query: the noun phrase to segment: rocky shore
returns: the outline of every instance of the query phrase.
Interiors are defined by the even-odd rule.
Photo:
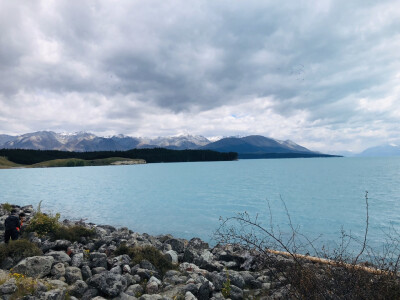
[[[212,248],[205,242],[197,238],[186,240],[167,235],[154,236],[134,232],[126,228],[117,228],[107,225],[97,225],[80,221],[63,220],[62,224],[66,226],[80,225],[95,231],[91,238],[83,237],[78,241],[72,242],[68,240],[52,240],[46,236],[39,237],[35,232],[27,233],[26,238],[41,249],[42,255],[23,258],[3,257],[0,273],[1,282],[0,293],[2,299],[16,299],[14,295],[19,287],[18,282],[20,276],[31,277],[34,287],[29,295],[24,295],[23,299],[44,299],[48,300],[65,299],[137,299],[141,300],[176,299],[254,299],[287,299],[290,288],[283,273],[277,278],[273,263],[292,265],[292,261],[285,256],[274,255],[268,268],[260,261],[259,256],[236,245],[218,245]],[[138,247],[154,247],[173,267],[169,270],[163,270],[146,259],[133,263],[132,257],[127,254],[117,255],[122,246],[126,249]],[[12,206],[27,215],[27,225],[34,214],[33,206]],[[4,221],[8,214],[6,210],[0,208],[0,234],[4,234]]]

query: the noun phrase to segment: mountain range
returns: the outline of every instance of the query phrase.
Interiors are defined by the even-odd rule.
[[[88,151],[123,151],[135,148],[152,148],[159,147],[176,150],[192,149],[211,150],[222,152],[235,152],[246,155],[255,156],[250,158],[258,158],[263,155],[273,153],[282,155],[291,154],[310,156],[320,156],[320,153],[314,152],[289,140],[283,141],[256,135],[244,137],[230,137],[221,139],[213,142],[202,136],[183,135],[179,136],[151,138],[135,137],[120,135],[109,137],[100,137],[90,133],[82,132],[71,134],[56,133],[51,131],[39,131],[18,136],[0,135],[0,148],[15,149],[56,150],[81,152]]]
[[[86,132],[68,133],[57,133],[50,131],[37,131],[39,132],[28,133],[16,136],[0,134],[0,148],[17,149],[56,150],[81,152],[100,151],[124,151],[136,148],[138,149],[149,148],[165,148],[175,150],[195,149],[206,150],[212,150],[222,152],[235,152],[239,153],[239,158],[256,158],[271,157],[271,152],[279,157],[324,156],[326,155],[310,150],[290,140],[279,140],[258,135],[252,135],[244,137],[229,137],[208,139],[202,136],[186,135],[167,137],[148,138],[146,137],[133,137],[122,135],[118,135],[110,137],[101,137],[91,133]],[[347,156],[351,157],[358,156],[400,156],[400,146],[393,144],[385,144],[365,149],[362,153],[342,152],[333,153],[341,156]]]

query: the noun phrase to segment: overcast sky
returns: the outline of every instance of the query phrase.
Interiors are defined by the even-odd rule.
[[[110,1],[18,1],[0,0],[0,134],[19,134],[41,130],[61,132],[88,131],[101,135],[124,134],[134,136],[165,136],[181,134],[203,135],[207,137],[258,134],[279,139],[290,139],[313,150],[345,150],[360,151],[367,147],[400,140],[400,1],[338,0],[296,1],[208,1],[204,0],[162,1],[144,0]]]

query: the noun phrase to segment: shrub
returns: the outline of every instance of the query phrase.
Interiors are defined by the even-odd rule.
[[[140,247],[137,246],[133,247],[129,247],[125,245],[127,244],[123,244],[118,247],[114,253],[116,255],[121,255],[126,254],[130,256],[133,264],[139,264],[143,260],[147,260],[153,264],[160,272],[162,276],[169,270],[177,269],[171,262],[167,260],[164,256],[159,250],[152,246],[148,246]]]
[[[228,270],[226,270],[226,274],[227,278],[225,282],[223,283],[223,287],[221,291],[224,298],[229,298],[231,293],[231,284],[229,276],[229,274]]]
[[[2,208],[7,211],[10,212],[11,212],[12,208],[12,205],[8,203],[4,203],[3,205],[2,203]]]
[[[81,237],[91,237],[95,236],[95,230],[93,229],[89,229],[83,226],[79,225],[75,225],[70,227],[66,226],[59,226],[52,234],[51,232],[51,237],[54,239],[63,239],[71,241],[71,242],[80,241]]]
[[[22,240],[11,241],[7,244],[1,244],[0,247],[0,265],[4,260],[5,258],[10,257],[17,261],[27,257],[34,256],[42,255],[42,251],[33,243],[32,243],[27,240],[21,239]]]
[[[30,221],[28,226],[26,227],[25,231],[28,232],[35,232],[40,236],[44,236],[57,231],[60,227],[60,225],[58,221],[60,217],[59,213],[53,216],[53,215],[44,214],[39,210],[33,217]]]

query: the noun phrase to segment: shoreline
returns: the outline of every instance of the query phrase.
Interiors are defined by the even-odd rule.
[[[249,249],[238,244],[218,244],[214,247],[198,238],[188,240],[175,237],[169,234],[155,236],[144,233],[134,232],[125,227],[118,228],[108,225],[98,225],[80,221],[64,220],[56,225],[66,229],[79,229],[80,234],[76,241],[54,238],[54,232],[40,236],[35,231],[25,235],[29,244],[39,248],[43,254],[25,258],[10,256],[2,258],[0,274],[0,294],[8,297],[17,291],[25,276],[32,277],[31,281],[35,283],[35,289],[29,299],[93,299],[146,300],[207,299],[220,300],[228,298],[233,300],[242,299],[287,299],[300,296],[303,288],[315,288],[304,281],[304,276],[325,276],[337,271],[345,280],[350,275],[364,272],[373,278],[391,275],[378,272],[370,272],[376,269],[360,265],[348,265],[338,262],[303,255],[271,250],[262,252]],[[37,221],[38,215],[44,217],[43,212],[36,215],[32,205],[22,206],[11,205],[7,207],[3,204],[0,209],[0,230],[4,233],[4,221],[11,206],[27,215],[26,229],[33,224],[43,224]],[[329,283],[321,292],[330,294],[329,288],[341,288],[339,283]],[[94,233],[86,236],[85,231]],[[1,242],[0,248],[6,246]],[[55,216],[47,215],[51,219]]]

